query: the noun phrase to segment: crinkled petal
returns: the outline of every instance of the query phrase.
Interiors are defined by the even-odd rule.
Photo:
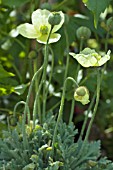
[[[56,42],[60,39],[61,35],[56,33],[52,33],[54,34],[51,34],[49,41],[49,43],[48,44]],[[43,35],[39,37],[38,36],[37,40],[39,43],[46,44],[47,43],[48,35]]]
[[[96,61],[95,57],[93,57],[86,55],[81,54],[69,53],[72,57],[73,55],[73,59],[74,57],[79,63],[80,64],[84,67],[89,67],[93,66],[97,63],[97,59]]]
[[[99,66],[101,66],[107,62],[110,58],[110,56],[109,55],[105,55],[105,56],[101,58],[98,62]]]
[[[61,37],[61,35],[57,33],[52,33],[49,40],[49,44],[52,43],[57,42]]]
[[[80,102],[84,105],[89,103],[90,102],[89,99],[89,95],[87,93],[82,99]]]
[[[53,33],[59,30],[62,26],[64,22],[64,18],[65,20],[64,15],[62,11],[57,12],[61,15],[61,22],[59,24],[54,26],[52,32]]]
[[[40,26],[46,25],[48,28],[49,30],[51,28],[50,24],[48,22],[48,17],[50,13],[51,12],[45,9],[43,10],[39,9],[35,11],[32,13],[32,23],[34,26],[36,30],[40,31]]]
[[[17,29],[19,33],[20,34],[25,37],[28,38],[29,38],[33,39],[38,37],[38,34],[36,30],[32,24],[26,23],[24,24],[22,24],[17,27]]]
[[[84,96],[78,96],[75,92],[74,97],[74,99],[77,101],[81,102],[83,105],[88,104],[90,102],[89,98],[89,94],[87,94]]]

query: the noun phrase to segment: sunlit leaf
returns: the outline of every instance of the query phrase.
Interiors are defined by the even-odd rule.
[[[6,71],[0,63],[0,79],[2,78],[11,77],[9,76],[14,76],[14,74]]]
[[[87,5],[88,9],[92,11],[94,16],[94,24],[96,28],[98,23],[99,17],[101,13],[102,12],[107,8],[111,1],[112,0],[82,0],[84,4],[85,3]]]

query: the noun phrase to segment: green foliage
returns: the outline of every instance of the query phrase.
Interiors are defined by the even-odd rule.
[[[100,14],[102,13],[100,12],[104,12],[104,11],[108,6],[110,4],[111,0],[103,0],[105,1],[101,0],[97,1],[99,0],[83,0],[83,2],[87,5],[88,9],[92,11],[94,16],[94,24],[97,29],[97,26]]]
[[[17,2],[14,0],[9,0],[11,1],[7,0],[3,0],[3,4],[8,6],[11,7],[18,7],[26,3],[27,2],[29,2],[29,0],[23,0],[25,1],[18,0]]]
[[[56,170],[60,169],[65,170],[76,170],[74,169],[81,170],[86,170],[90,169],[95,170],[98,168],[100,170],[104,167],[104,169],[109,170],[113,168],[113,164],[105,158],[99,159],[100,155],[100,141],[88,143],[90,142],[86,142],[83,148],[83,141],[74,142],[74,138],[76,138],[77,131],[72,123],[69,125],[67,125],[61,121],[58,128],[57,138],[55,144],[55,152],[53,156],[52,155],[52,150],[51,143],[52,141],[55,124],[56,124],[55,117],[50,114],[49,113],[47,119],[46,117],[46,122],[42,125],[37,124],[34,130],[32,127],[32,123],[31,122],[31,126],[26,125],[26,132],[28,144],[28,148],[26,150],[24,147],[22,134],[21,123],[17,123],[19,124],[15,127],[12,127],[10,131],[4,131],[3,134],[3,139],[0,140],[0,168],[1,170],[4,168],[3,167],[7,170]],[[81,151],[82,148],[82,153]]]

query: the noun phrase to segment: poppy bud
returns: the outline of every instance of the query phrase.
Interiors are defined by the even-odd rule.
[[[81,86],[79,87],[75,90],[74,97],[75,100],[80,102],[84,105],[89,103],[90,102],[89,99],[89,93],[88,89],[84,86]]]
[[[86,40],[90,38],[91,34],[91,32],[89,28],[82,26],[78,28],[76,32],[77,37],[78,39],[82,39]]]
[[[55,26],[53,25],[58,25],[61,21],[61,15],[59,13],[55,12],[54,12],[50,14],[49,17],[48,21],[50,25]]]

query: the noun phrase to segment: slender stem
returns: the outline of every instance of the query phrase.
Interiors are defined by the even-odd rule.
[[[43,83],[44,83],[43,90],[43,98],[44,96],[45,89],[46,77],[46,72],[48,61],[48,47],[49,39],[53,28],[52,26],[48,36],[47,42],[45,46],[45,53],[44,60],[43,69],[43,73],[41,81],[37,92],[36,94],[33,110],[33,128],[35,128],[35,123],[37,111],[37,103],[38,105],[38,113],[40,124],[42,122],[41,113],[40,105],[39,96]],[[43,113],[45,116],[45,108],[43,108]]]
[[[80,41],[80,51],[82,51],[83,47],[84,40],[83,37]]]
[[[45,57],[47,61],[46,64],[44,77],[43,82],[43,113],[42,118],[44,122],[45,117],[46,107],[46,102],[45,98],[46,90],[46,73],[48,61],[48,44],[46,44],[45,47]]]
[[[46,69],[45,72],[43,83],[44,81],[43,88],[43,100],[44,98],[43,103],[43,108],[42,121],[46,120],[45,119],[46,105],[46,101],[47,97],[45,100],[46,88]],[[51,29],[48,36],[47,42],[45,46],[45,56],[47,60],[47,65],[48,63],[48,46],[49,40],[52,30],[54,26],[51,26]],[[47,70],[47,66],[46,64],[46,68]],[[54,64],[54,63],[53,62],[53,64]],[[52,76],[52,75],[51,74],[51,76]],[[47,93],[48,93],[48,92],[47,91]]]
[[[12,66],[16,73],[19,79],[20,83],[22,83],[22,77],[20,73],[15,64],[12,63]]]
[[[51,68],[51,72],[50,73],[48,85],[47,85],[45,93],[43,100],[43,108],[44,110],[43,115],[43,119],[42,117],[43,121],[44,121],[46,109],[46,102],[49,89],[49,88],[51,81],[53,72],[54,64],[54,54],[51,48],[49,48],[51,52],[52,56]]]
[[[75,103],[75,99],[73,97],[72,101],[70,114],[69,121],[69,125],[72,121],[74,112]],[[79,63],[76,71],[75,80],[77,80],[78,73],[80,68],[80,64]]]
[[[96,114],[99,102],[100,94],[100,82],[101,84],[100,78],[100,74],[98,69],[97,78],[97,83],[96,98],[96,102],[94,107],[93,114],[91,119],[87,130],[86,135],[81,148],[77,157],[79,158],[81,156],[83,149],[84,148],[89,136],[93,122]],[[80,161],[77,161],[76,167],[81,163],[81,159]]]
[[[105,52],[107,52],[108,46],[108,40],[110,33],[109,35],[109,30],[106,35],[105,42]]]
[[[69,41],[68,34],[65,26],[64,30],[66,41],[66,54],[67,52],[66,58],[67,56],[66,65],[64,78],[64,82],[66,78],[68,73],[69,63],[69,57],[70,59],[69,52]]]
[[[28,149],[28,142],[27,141],[25,128],[26,116],[28,108],[29,101],[32,89],[33,86],[36,78],[42,70],[43,66],[34,74],[34,75],[32,79],[31,84],[29,88],[28,93],[26,100],[26,102],[24,110],[24,114],[22,123],[22,127],[23,137],[24,148],[26,148],[26,144]]]
[[[34,75],[35,73],[36,72],[38,68],[37,63],[37,59],[38,58],[34,59],[34,64],[33,62],[34,66]],[[37,92],[38,88],[38,79],[36,79],[35,82],[35,94]]]
[[[87,112],[87,113],[84,120],[82,127],[82,128],[78,141],[82,139],[84,132],[84,131],[86,127],[87,122],[89,114],[93,106],[95,100],[96,94],[96,90],[95,92],[92,99],[88,109]]]
[[[97,88],[96,101],[96,105],[95,103],[93,114],[88,127],[85,138],[85,140],[86,142],[89,136],[92,125],[96,114],[99,102],[100,94],[100,84],[101,82],[99,70],[98,69],[97,78]]]
[[[59,101],[48,110],[46,111],[48,112],[52,111],[57,107],[60,105],[60,101]]]
[[[17,103],[14,108],[13,114],[16,118],[16,111],[18,106],[22,104],[26,105],[26,102],[22,101],[21,101]],[[30,111],[28,105],[27,106],[27,110],[28,114],[27,112],[28,118],[28,123],[30,126]]]
[[[59,7],[63,6],[68,0],[63,0],[62,2],[57,5],[54,9],[54,10],[59,9]]]
[[[67,77],[64,83],[63,92],[62,96],[61,101],[59,112],[58,116],[57,121],[54,132],[52,146],[52,155],[54,152],[54,146],[56,139],[57,134],[58,126],[62,118],[63,112],[64,103],[65,99],[65,95],[67,83],[70,79],[78,88],[78,85],[76,81],[71,77]]]
[[[75,100],[73,99],[72,101],[70,115],[69,120],[69,124],[72,122],[74,111],[75,104]],[[75,80],[77,80],[79,69],[80,71],[80,65],[79,63],[76,71]],[[79,50],[81,51],[83,47],[83,43],[84,41],[85,40],[81,39],[80,44],[80,49]]]

